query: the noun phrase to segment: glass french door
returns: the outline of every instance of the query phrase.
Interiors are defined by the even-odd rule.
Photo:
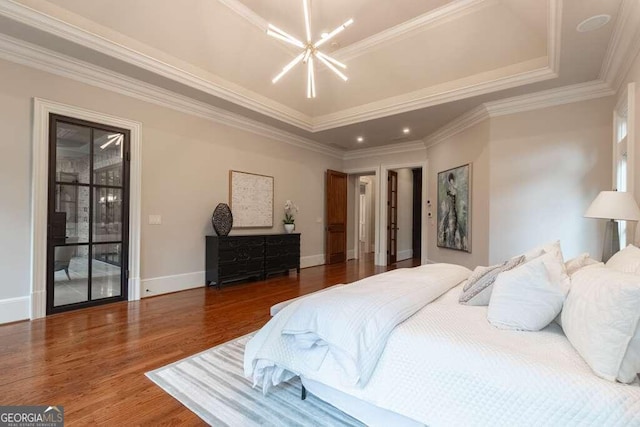
[[[49,182],[47,256],[47,314],[127,299],[129,183],[129,131],[113,127],[57,115],[50,114],[49,155]]]

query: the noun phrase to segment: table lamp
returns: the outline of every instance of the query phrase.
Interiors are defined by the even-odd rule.
[[[640,209],[632,194],[628,192],[608,191],[601,191],[586,211],[585,217],[590,218],[605,219],[609,220],[606,225],[602,261],[607,262],[614,254],[620,250],[619,228],[617,220],[634,221],[640,221]]]

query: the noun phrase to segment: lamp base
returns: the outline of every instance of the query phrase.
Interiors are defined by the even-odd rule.
[[[620,243],[618,222],[614,220],[609,220],[606,224],[605,232],[603,253],[602,258],[602,262],[606,262],[616,253],[620,250]]]

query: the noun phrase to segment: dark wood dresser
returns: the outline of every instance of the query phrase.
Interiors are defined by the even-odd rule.
[[[287,272],[292,269],[300,270],[300,233],[278,234],[235,236],[206,236],[206,284],[219,287],[224,284],[252,279],[261,280],[272,274]]]

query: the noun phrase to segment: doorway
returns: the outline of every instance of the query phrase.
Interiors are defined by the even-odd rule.
[[[386,248],[386,265],[409,259],[422,259],[422,207],[423,181],[422,168],[399,168],[387,170],[386,207],[386,229],[387,233]]]
[[[123,129],[50,113],[49,120],[49,158],[47,244],[47,314],[54,313],[117,301],[127,300],[128,259],[129,244],[130,130]]]
[[[356,208],[356,246],[354,250],[354,258],[361,259],[371,257],[372,259],[375,251],[376,237],[375,220],[376,222],[376,179],[375,175],[366,175],[356,177],[358,190],[358,196]]]

